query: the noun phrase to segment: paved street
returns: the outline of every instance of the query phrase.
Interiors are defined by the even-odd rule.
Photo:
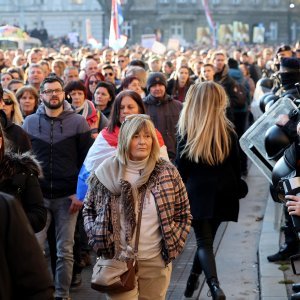
[[[259,287],[260,279],[258,265],[258,252],[261,232],[264,221],[264,214],[266,207],[268,196],[268,186],[267,181],[254,165],[251,165],[247,181],[249,188],[249,193],[245,199],[240,200],[240,214],[238,223],[224,223],[219,229],[215,243],[215,247],[218,271],[221,285],[226,295],[228,300],[256,300],[260,299],[260,291]],[[190,269],[195,249],[195,241],[193,233],[189,235],[185,249],[181,256],[174,262],[172,278],[166,299],[173,300],[186,299],[183,295],[186,282]],[[85,299],[96,300],[105,299],[104,295],[90,289],[89,283],[91,271],[91,268],[84,270],[83,278],[84,282],[79,288],[73,289],[71,295],[73,300],[80,300]],[[205,283],[204,276],[201,276],[201,283],[199,288],[191,299],[198,299],[203,300],[212,298],[207,296],[208,288]],[[274,223],[274,211],[268,211],[267,220]],[[266,257],[261,257],[261,265],[273,266],[266,261]],[[276,244],[271,250],[277,251]],[[267,290],[273,286],[266,286]],[[282,300],[287,298],[279,298]]]

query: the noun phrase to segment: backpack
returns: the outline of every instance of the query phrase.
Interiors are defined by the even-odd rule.
[[[235,82],[233,88],[233,94],[230,100],[231,106],[233,108],[241,109],[245,107],[247,103],[248,97],[248,92],[246,88],[243,84],[239,84],[238,82]]]

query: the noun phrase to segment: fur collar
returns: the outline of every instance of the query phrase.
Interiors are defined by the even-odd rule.
[[[23,153],[21,154],[8,151],[10,152],[5,153],[4,157],[0,163],[0,181],[1,181],[12,178],[15,174],[24,173],[29,174],[33,174],[39,177],[43,176],[42,175],[42,171],[39,163],[35,158],[30,152]]]

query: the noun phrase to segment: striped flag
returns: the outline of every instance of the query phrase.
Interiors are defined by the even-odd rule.
[[[117,50],[124,47],[127,41],[127,37],[124,35],[122,35],[121,28],[121,26],[124,21],[123,15],[122,14],[121,1],[119,0],[112,0],[111,19],[110,27],[109,42],[109,46],[113,48],[115,50]]]
[[[213,33],[213,41],[215,47],[216,45],[216,25],[214,21],[213,20],[209,7],[208,0],[202,0],[202,2],[204,9],[207,21],[210,28]]]

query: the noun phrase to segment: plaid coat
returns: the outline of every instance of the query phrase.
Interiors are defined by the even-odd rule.
[[[186,190],[181,178],[177,170],[171,163],[161,160],[156,165],[145,187],[153,194],[155,201],[160,222],[160,226],[162,237],[162,257],[167,264],[177,257],[183,249],[188,234],[190,229],[191,218],[189,202]],[[89,239],[89,243],[98,255],[113,257],[114,253],[114,242],[116,238],[116,229],[113,220],[118,217],[112,208],[111,201],[121,201],[121,197],[113,195],[99,180],[94,173],[89,179],[89,186],[84,203],[83,213],[84,221],[84,226]],[[122,181],[122,188],[128,196],[127,198],[128,203],[123,203],[125,218],[130,218],[130,212],[126,211],[126,207],[134,207],[132,204],[133,199],[127,191],[130,191],[130,185],[127,181]]]

